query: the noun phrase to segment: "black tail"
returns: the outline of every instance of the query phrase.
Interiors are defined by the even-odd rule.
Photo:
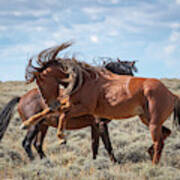
[[[10,120],[12,116],[15,105],[19,102],[20,98],[21,97],[16,97],[14,98],[10,101],[8,103],[2,110],[0,113],[0,140],[2,139],[5,132],[9,124]]]
[[[176,129],[180,130],[180,99],[178,96],[175,103],[174,112],[174,117],[173,124],[178,128]]]

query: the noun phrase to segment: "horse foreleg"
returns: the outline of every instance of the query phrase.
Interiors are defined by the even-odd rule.
[[[113,150],[109,136],[108,129],[108,127],[106,123],[102,120],[101,119],[99,126],[100,135],[104,144],[105,148],[107,151],[112,162],[115,162],[113,163],[117,162],[117,161],[114,155]]]
[[[51,112],[51,109],[49,108],[47,108],[41,112],[36,114],[32,116],[27,120],[22,123],[20,127],[20,129],[26,129],[31,126],[34,125],[35,125],[41,121],[44,117],[46,115]]]
[[[64,134],[64,130],[66,127],[66,123],[67,119],[65,119],[66,117],[65,116],[65,112],[63,113],[61,113],[59,117],[59,119],[57,131],[57,135],[59,139],[59,144],[63,144],[66,143],[65,135]]]
[[[88,110],[87,109],[82,106],[84,105],[78,104],[76,105],[75,105],[70,108],[68,107],[70,106],[65,107],[65,109],[60,109],[59,114],[60,112],[59,123],[58,121],[57,135],[60,140],[60,144],[65,143],[66,143],[65,136],[63,132],[66,127],[67,121],[72,118],[77,117],[78,117],[89,114]]]
[[[100,138],[99,133],[99,125],[97,125],[96,123],[92,125],[91,130],[92,144],[93,159],[96,159],[97,153],[98,155],[99,141],[99,136]]]

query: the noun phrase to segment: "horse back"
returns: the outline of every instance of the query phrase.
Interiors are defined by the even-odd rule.
[[[140,115],[144,113],[144,108],[147,103],[151,104],[154,100],[155,107],[160,111],[164,109],[159,106],[165,107],[164,105],[170,108],[171,110],[173,106],[174,97],[172,93],[166,88],[161,81],[157,79],[147,78],[143,78],[127,76],[117,76],[109,80],[103,84],[102,89],[97,101],[98,102],[95,110],[95,114],[102,117],[107,117],[111,119],[115,119],[126,118],[131,117],[136,115]],[[164,104],[162,106],[162,101]]]

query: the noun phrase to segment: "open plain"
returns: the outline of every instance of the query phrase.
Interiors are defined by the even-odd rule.
[[[18,180],[24,179],[43,180],[65,180],[70,179],[74,180],[78,179],[87,180],[91,179],[106,180],[110,180],[114,179],[121,180],[153,180],[157,179],[168,180],[180,180],[180,132],[173,130],[172,123],[173,115],[164,124],[172,130],[171,136],[166,140],[164,149],[160,163],[156,166],[152,166],[150,159],[146,150],[152,143],[152,142],[148,128],[143,125],[137,117],[125,120],[113,121],[109,124],[109,128],[110,136],[115,155],[120,163],[116,164],[111,163],[109,158],[101,142],[100,143],[99,154],[96,160],[92,160],[91,143],[90,128],[74,131],[67,131],[68,141],[66,145],[59,146],[55,128],[50,127],[43,147],[47,156],[47,159],[40,160],[34,148],[33,151],[36,160],[30,161],[24,151],[21,145],[23,139],[27,131],[20,130],[19,127],[21,123],[17,110],[15,109],[13,117],[7,130],[0,144],[0,179],[5,180],[9,179]],[[0,82],[0,111],[5,104],[15,96],[21,96],[37,85],[34,84],[28,85],[21,81],[11,81],[6,82]],[[180,95],[180,79],[161,79],[164,84],[173,92]]]

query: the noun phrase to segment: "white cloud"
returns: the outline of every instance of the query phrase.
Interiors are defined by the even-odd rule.
[[[4,31],[7,30],[7,27],[2,25],[2,27],[0,24],[0,31]]]
[[[180,33],[178,32],[173,32],[170,36],[169,40],[172,42],[174,42],[178,41],[180,37]]]
[[[109,36],[118,36],[119,34],[120,33],[116,30],[114,29],[109,32],[108,33]]]
[[[119,0],[98,0],[99,3],[106,4],[118,4],[119,2]]]
[[[104,12],[106,12],[106,8],[98,7],[86,7],[81,10],[88,15],[92,20],[96,20],[100,18],[100,17],[104,17],[106,13]]]
[[[106,9],[107,8],[97,7],[86,7],[81,10],[86,13],[91,15],[96,14],[103,13]]]
[[[17,0],[17,2],[26,2],[26,0]]]
[[[168,46],[164,48],[165,53],[168,55],[172,54],[175,50],[176,48],[176,46],[174,45],[168,45]]]
[[[98,43],[99,42],[99,38],[95,35],[91,35],[93,36],[90,36],[90,40],[95,43]]]
[[[16,17],[21,16],[23,15],[23,13],[19,11],[15,11],[11,13],[13,14],[11,15],[18,16]]]
[[[47,41],[43,44],[46,44],[44,45],[48,47],[52,47],[56,45],[57,45],[57,41],[51,40],[49,41]]]
[[[176,4],[180,5],[180,0],[176,0]]]
[[[111,0],[112,4],[118,4],[119,2],[119,0]]]
[[[176,22],[174,23],[173,23],[169,26],[173,29],[177,29],[180,28],[180,23]]]
[[[35,10],[31,9],[25,10],[22,9],[18,11],[3,11],[3,9],[0,13],[0,15],[5,16],[11,15],[17,17],[22,17],[26,16],[35,17],[40,17],[45,16],[50,14],[50,12],[47,8],[47,10]]]
[[[43,31],[44,28],[40,26],[36,26],[35,29],[35,30],[39,32]]]

